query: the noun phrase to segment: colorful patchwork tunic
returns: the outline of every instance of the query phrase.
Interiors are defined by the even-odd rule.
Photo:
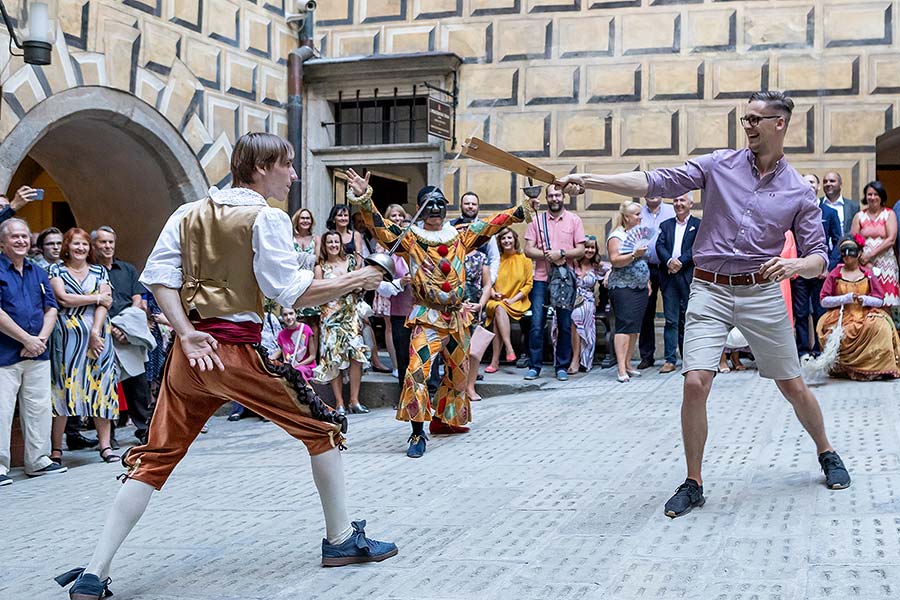
[[[487,222],[478,220],[470,224],[467,230],[459,231],[447,222],[440,231],[429,231],[413,225],[407,235],[403,237],[398,252],[408,259],[414,303],[407,320],[407,326],[411,328],[410,362],[404,382],[397,414],[397,420],[425,422],[432,419],[432,408],[427,387],[427,383],[434,357],[442,351],[445,365],[445,373],[435,397],[435,417],[450,425],[464,425],[471,421],[470,400],[465,393],[470,338],[469,331],[472,315],[464,309],[466,289],[465,261],[466,255],[486,242],[503,227],[523,221],[531,208],[521,204],[494,215]],[[385,220],[371,201],[371,186],[362,197],[355,197],[350,189],[346,195],[350,202],[359,206],[366,225],[384,247],[391,247],[402,232],[401,228]]]

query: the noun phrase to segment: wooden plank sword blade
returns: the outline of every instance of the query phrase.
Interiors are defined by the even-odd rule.
[[[557,179],[553,174],[513,155],[478,138],[473,137],[466,140],[462,147],[462,155],[495,167],[525,176],[549,184],[554,183]]]

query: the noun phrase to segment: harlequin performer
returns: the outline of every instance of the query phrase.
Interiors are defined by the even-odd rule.
[[[232,189],[210,191],[209,197],[179,206],[164,227],[139,280],[150,289],[179,337],[168,358],[147,444],[131,448],[121,461],[129,469],[111,507],[102,533],[87,567],[74,569],[56,578],[60,586],[74,582],[69,591],[70,600],[98,600],[110,594],[108,574],[114,554],[143,514],[154,490],[160,489],[208,420],[228,397],[268,419],[306,446],[325,518],[326,538],[322,540],[322,566],[336,566],[383,560],[397,554],[397,546],[365,537],[365,521],[349,522],[340,447],[347,421],[324,404],[290,366],[274,367],[258,348],[262,331],[263,295],[273,298],[283,306],[316,306],[345,294],[348,289],[375,289],[383,277],[375,267],[367,267],[333,279],[315,280],[311,271],[299,269],[292,243],[291,222],[283,211],[267,206],[267,197],[284,202],[297,177],[292,166],[293,149],[285,139],[266,133],[250,133],[236,140],[231,162]]]
[[[476,220],[463,231],[459,231],[445,220],[448,202],[439,188],[425,185],[418,193],[417,204],[422,210],[423,227],[413,224],[408,234],[401,239],[400,254],[405,254],[409,263],[414,304],[407,319],[407,326],[411,328],[410,361],[403,385],[396,419],[411,422],[412,428],[407,456],[417,458],[424,454],[427,438],[424,433],[424,423],[430,420],[429,431],[433,434],[467,433],[471,415],[470,400],[465,393],[473,307],[464,304],[466,278],[464,264],[466,255],[483,244],[501,228],[530,218],[533,210],[530,204],[523,203],[492,216],[487,222]],[[348,173],[348,201],[360,207],[366,225],[385,247],[391,247],[403,232],[398,226],[385,221],[371,201],[372,189],[368,184],[369,174],[364,179],[351,169]],[[439,352],[444,356],[445,374],[435,395],[436,409],[433,416],[427,385],[433,360]]]

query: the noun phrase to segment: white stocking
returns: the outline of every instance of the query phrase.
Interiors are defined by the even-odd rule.
[[[112,559],[120,546],[129,534],[144,512],[147,506],[154,488],[148,484],[132,479],[128,479],[119,491],[110,508],[105,525],[91,560],[85,569],[86,573],[96,574],[102,581],[108,576]]]
[[[330,544],[339,544],[347,540],[353,534],[346,506],[346,495],[344,474],[341,454],[339,448],[333,448],[327,452],[311,457],[311,463],[313,478],[319,494],[322,505],[326,523],[326,538]]]

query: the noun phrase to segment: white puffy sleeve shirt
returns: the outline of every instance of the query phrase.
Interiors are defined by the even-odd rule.
[[[264,206],[255,219],[252,230],[253,269],[259,288],[266,297],[272,298],[282,306],[292,307],[313,281],[313,271],[298,268],[296,252],[293,247],[292,228],[289,216],[280,209],[269,207],[262,196],[247,188],[234,188],[220,191],[211,187],[210,194],[213,201],[222,205],[242,206],[259,205]],[[181,205],[167,221],[148,259],[140,280],[144,286],[161,285],[174,289],[180,289],[183,283],[182,260],[180,241],[180,227],[185,215],[197,202]],[[221,317],[227,320],[261,322],[260,317],[251,311]]]

